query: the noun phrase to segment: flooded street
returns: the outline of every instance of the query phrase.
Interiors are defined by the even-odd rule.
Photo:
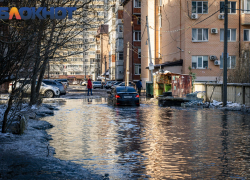
[[[152,103],[145,103],[138,107],[115,107],[107,105],[105,97],[98,99],[75,99],[67,100],[53,116],[41,118],[56,126],[46,131],[54,138],[50,142],[50,146],[54,147],[56,152],[55,157],[64,160],[68,160],[79,164],[97,174],[108,176],[111,179],[219,179],[228,179],[232,178],[241,179],[250,179],[250,115],[237,112],[231,112],[209,109],[184,109],[161,107]]]

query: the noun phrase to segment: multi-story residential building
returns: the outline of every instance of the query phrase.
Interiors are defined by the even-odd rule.
[[[104,0],[100,0],[96,1],[92,1],[87,5],[83,9],[84,13],[82,19],[85,23],[85,25],[79,25],[83,23],[75,24],[75,32],[77,35],[63,48],[57,51],[55,55],[54,59],[50,64],[50,76],[53,78],[62,78],[74,80],[79,82],[90,76],[92,79],[96,80],[100,74],[101,71],[100,66],[100,55],[97,50],[99,47],[96,43],[95,37],[97,29],[100,25],[104,23],[104,20],[107,16],[104,7],[105,3]],[[70,21],[74,21],[74,19]]]
[[[97,56],[98,54],[98,59],[100,59],[100,75],[104,76],[104,77],[109,75],[109,68],[108,64],[110,48],[109,39],[109,35],[108,31],[109,27],[108,25],[100,25],[97,31],[96,38],[96,46],[99,48],[96,51]]]
[[[161,30],[162,37],[161,47],[159,50],[152,48],[152,54],[156,54],[157,50],[161,54],[162,62],[157,65],[167,70],[178,73],[189,74],[190,70],[196,74],[196,81],[214,81],[222,80],[222,74],[223,62],[222,55],[224,48],[224,8],[224,1],[217,0],[209,1],[179,0],[181,1],[163,1],[159,0],[160,7],[162,19]],[[242,50],[249,48],[250,34],[250,17],[249,12],[250,8],[249,4],[249,0],[233,0],[235,1],[229,1],[228,19],[229,17],[228,30],[228,51],[229,55],[228,62],[228,69],[234,69],[237,63],[237,60],[241,55]],[[152,8],[154,3],[149,0],[142,11],[143,12],[148,10],[150,30],[150,36],[156,36],[157,29],[153,24],[150,19],[149,9]],[[148,70],[145,69],[148,64],[148,51],[144,51],[144,47],[142,53],[143,68],[143,78],[148,81]],[[144,44],[148,37],[142,37],[142,44]],[[167,66],[175,63],[175,67]],[[157,17],[157,12],[155,12],[153,16]],[[144,19],[146,14],[142,14]]]
[[[149,49],[149,41],[150,39],[151,52],[151,60],[154,65],[163,63],[162,62],[162,55],[161,48],[160,48],[162,44],[162,31],[161,33],[162,27],[162,1],[160,0],[150,0],[146,1],[143,1],[141,13],[141,29],[143,29],[143,32],[141,42],[141,64],[142,72],[141,77],[143,86],[145,89],[145,82],[147,81],[151,81],[150,77],[150,72],[148,68],[150,62]],[[148,26],[151,28],[147,28],[146,23],[146,19],[148,19]],[[160,68],[156,66],[154,72],[158,69]],[[146,29],[149,29],[149,34],[150,38],[148,36],[148,30]]]
[[[115,70],[115,80],[120,81],[122,81],[124,77],[124,59],[123,48],[124,50],[123,41],[123,6],[120,5],[120,1],[117,0],[115,5],[116,19],[116,24],[115,22],[116,28],[116,53]]]
[[[126,0],[122,2],[123,8],[123,39],[124,49],[123,53],[124,63],[124,78],[125,76],[126,71],[127,51],[127,44],[129,44],[129,80],[132,81],[138,81],[141,77],[141,0]]]
[[[109,1],[108,19],[107,23],[109,27],[109,33],[108,31],[109,37],[110,50],[109,55],[109,76],[111,80],[114,80],[115,78],[115,71],[116,53],[116,20],[115,5],[115,1]]]

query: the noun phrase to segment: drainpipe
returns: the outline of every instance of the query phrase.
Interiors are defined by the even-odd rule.
[[[239,59],[241,56],[241,10],[239,10]],[[239,0],[239,9],[241,9],[241,0]]]
[[[181,0],[180,2],[180,30],[181,28]],[[181,44],[181,30],[180,32],[180,47],[179,45],[180,49],[182,49]],[[180,51],[180,58],[181,60],[181,55],[182,51]]]
[[[133,82],[133,77],[134,73],[133,75],[134,71],[134,50],[133,52],[134,46],[134,41],[133,36],[134,38],[133,34],[134,36],[133,32],[134,34],[134,27],[133,29],[134,25],[134,22],[132,25],[132,43],[133,47],[131,47],[132,49],[132,65],[131,63],[132,67],[132,80]],[[132,23],[133,21],[133,17],[134,13],[133,15],[134,5],[134,1],[132,1]]]

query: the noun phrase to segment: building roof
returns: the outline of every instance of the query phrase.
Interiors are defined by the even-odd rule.
[[[100,35],[101,34],[108,34],[108,31],[109,25],[105,24],[103,24],[99,26],[97,30],[97,35],[96,36]]]

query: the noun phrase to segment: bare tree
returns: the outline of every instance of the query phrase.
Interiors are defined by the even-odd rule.
[[[228,77],[228,82],[231,83],[250,83],[250,50],[248,49],[244,49],[243,51],[242,49],[242,54],[240,58],[236,61],[236,65],[235,69],[231,70],[230,71]]]

